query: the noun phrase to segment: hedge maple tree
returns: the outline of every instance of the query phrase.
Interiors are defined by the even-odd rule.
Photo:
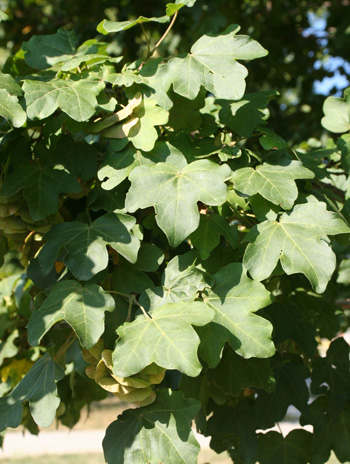
[[[0,365],[0,430],[21,425],[34,434],[56,420],[69,427],[75,426],[82,408],[111,394],[137,407],[125,410],[107,429],[103,447],[107,463],[143,463],[196,464],[200,447],[192,431],[193,423],[200,432],[211,437],[211,447],[218,452],[227,451],[236,463],[325,463],[333,450],[340,462],[350,461],[350,391],[349,346],[341,335],[348,327],[347,299],[350,276],[349,220],[350,114],[349,90],[340,98],[326,98],[322,126],[337,135],[316,151],[307,141],[291,146],[269,126],[268,105],[276,90],[245,94],[247,69],[242,62],[267,56],[267,50],[233,24],[220,34],[206,33],[184,55],[160,57],[157,48],[175,22],[196,0],[178,0],[167,5],[164,16],[117,22],[105,20],[97,27],[100,34],[125,33],[140,24],[147,38],[147,27],[166,28],[162,38],[155,45],[147,39],[148,54],[134,63],[109,54],[108,43],[94,39],[78,44],[72,31],[60,28],[56,34],[33,36],[11,60],[8,73],[0,73],[1,159],[0,224]],[[300,424],[313,426],[314,433],[295,429],[286,436],[269,429],[282,420],[291,404],[301,412]],[[331,342],[323,354],[324,339]]]

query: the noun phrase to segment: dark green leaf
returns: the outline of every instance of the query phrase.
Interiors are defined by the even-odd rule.
[[[143,408],[126,410],[107,429],[103,444],[105,459],[108,464],[133,464],[163,462],[169,464],[196,464],[200,448],[191,430],[191,422],[200,408],[200,403],[193,399],[183,399],[182,393],[162,390],[157,393],[157,400],[152,404]]]
[[[312,449],[313,441],[312,434],[304,430],[293,430],[285,437],[276,431],[271,431],[265,434],[259,434],[259,460],[260,464],[306,464],[312,462]]]
[[[60,403],[60,399],[57,394],[56,382],[64,377],[64,370],[47,355],[37,361],[25,377],[20,382],[10,394],[0,399],[0,430],[2,431],[9,427],[15,428],[20,425],[22,418],[23,411],[22,402],[29,401],[30,410],[36,423],[42,427],[47,427],[51,425],[55,418],[56,410]]]
[[[233,248],[237,247],[239,238],[237,230],[235,226],[229,224],[225,218],[215,214],[209,214],[207,215],[201,215],[199,226],[196,231],[191,234],[190,239],[192,243],[197,249],[201,259],[205,260],[210,256],[210,252],[219,244],[222,235]]]
[[[39,254],[39,262],[44,274],[48,274],[51,270],[57,260],[60,253],[64,253],[63,260],[65,264],[71,271],[75,277],[81,280],[89,280],[96,274],[106,268],[108,263],[108,253],[105,246],[109,245],[115,250],[131,262],[135,263],[140,243],[131,230],[135,223],[135,219],[127,215],[110,213],[102,216],[89,225],[78,221],[72,222],[67,222],[54,226],[45,237],[46,242]]]
[[[10,196],[22,189],[24,189],[23,195],[28,203],[31,215],[34,220],[41,220],[54,213],[58,210],[59,204],[59,195],[64,192],[80,192],[81,188],[75,176],[71,175],[63,169],[61,165],[55,165],[45,161],[38,160],[36,161],[28,160],[20,163],[16,163],[14,171],[6,176],[1,191],[2,195]]]

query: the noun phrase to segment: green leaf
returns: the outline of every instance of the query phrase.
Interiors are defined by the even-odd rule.
[[[257,445],[257,441],[255,433],[257,426],[254,402],[248,399],[244,399],[236,403],[233,407],[227,405],[217,408],[208,420],[206,434],[212,437],[210,444],[211,448],[219,453],[230,450],[231,453],[234,446],[236,453],[238,452],[240,460],[236,461],[253,464],[256,462]]]
[[[207,375],[208,381],[212,383],[223,392],[228,395],[235,397],[239,396],[244,388],[261,388],[269,392],[274,389],[275,383],[272,370],[269,365],[269,360],[255,358],[245,359],[235,353],[229,346],[224,352],[221,360],[217,367],[208,371]]]
[[[155,402],[148,406],[136,409],[129,409],[123,412],[107,429],[103,444],[105,459],[108,464],[157,463],[163,462],[169,464],[196,464],[200,448],[191,429],[191,422],[200,408],[200,403],[193,399],[184,399],[182,393],[160,390],[157,394],[157,398]]]
[[[20,87],[13,77],[9,74],[5,74],[0,72],[0,87],[2,90],[6,90],[8,94],[15,96],[22,96],[23,94],[22,88]]]
[[[117,266],[114,268],[112,276],[113,285],[113,289],[114,289],[125,294],[139,293],[139,294],[146,290],[151,288],[155,285],[151,279],[141,270],[137,267],[127,262],[119,262]]]
[[[102,34],[106,35],[106,34],[119,32],[130,28],[136,25],[148,22],[166,23],[169,22],[169,16],[155,17],[148,18],[140,15],[137,19],[129,21],[123,21],[119,22],[104,20],[97,26],[97,31]]]
[[[338,139],[337,144],[341,151],[341,164],[344,170],[347,174],[350,174],[350,134],[344,134]]]
[[[321,306],[320,298],[315,298],[304,294],[304,292],[299,295],[294,295],[287,298],[283,301],[274,303],[268,308],[264,312],[271,322],[274,328],[273,340],[277,346],[286,340],[291,339],[297,343],[310,357],[314,356],[317,348],[317,344],[316,339],[317,333],[315,325],[315,316],[311,310],[313,303],[320,308]]]
[[[28,203],[32,218],[37,221],[43,219],[57,211],[59,206],[59,194],[68,192],[72,193],[81,191],[81,187],[76,178],[68,173],[59,165],[52,164],[52,160],[38,160],[34,161],[29,159],[15,165],[14,171],[6,176],[2,187],[1,194],[5,196],[10,196],[23,189],[23,195]]]
[[[47,82],[31,80],[26,80],[23,85],[23,89],[25,93],[25,98],[27,109],[27,114],[30,119],[43,119],[49,117],[59,108],[69,116],[76,121],[86,121],[93,115],[98,104],[97,100],[97,96],[103,88],[103,84],[99,81],[83,79],[79,80],[65,79],[67,80],[53,79]]]
[[[56,164],[62,164],[70,173],[84,180],[92,179],[95,175],[97,170],[97,162],[98,152],[94,145],[90,145],[85,142],[75,142],[73,138],[68,136],[63,135],[58,142],[56,147],[51,156],[55,156]]]
[[[312,365],[311,382],[311,389],[312,393],[317,395],[327,391],[326,383],[332,392],[342,395],[350,399],[350,348],[347,342],[342,338],[338,338],[332,342],[327,352],[327,356],[324,358],[316,358]]]
[[[344,98],[332,97],[328,97],[325,101],[323,107],[323,111],[325,115],[321,121],[322,126],[328,130],[332,132],[337,133],[348,132],[350,128],[350,88],[344,90]]]
[[[275,268],[279,260],[286,274],[302,273],[307,277],[317,293],[323,292],[335,269],[335,256],[329,245],[322,239],[327,235],[335,235],[345,233],[349,233],[350,229],[337,214],[326,210],[326,204],[311,199],[308,203],[295,206],[292,211],[282,215],[279,222],[275,221],[266,221],[253,227],[246,237],[245,241],[250,241],[245,253],[243,262],[253,278],[260,281],[269,277]]]
[[[260,126],[259,130],[264,134],[259,140],[262,147],[266,150],[274,150],[278,149],[287,148],[288,147],[288,143],[280,136],[270,129],[266,128],[261,128]]]
[[[232,25],[220,35],[204,35],[192,46],[191,53],[184,57],[173,58],[169,61],[168,70],[174,91],[186,98],[193,100],[197,95],[202,85],[217,98],[239,100],[243,96],[245,89],[245,79],[248,73],[246,68],[237,62],[238,59],[249,60],[265,56],[267,52],[262,46],[248,36],[236,35],[240,28],[236,25]]]
[[[270,393],[262,390],[259,393],[255,403],[259,427],[264,428],[269,428],[274,426],[276,422],[280,421],[284,418],[289,406],[294,405],[300,412],[306,409],[309,396],[306,380],[310,374],[309,370],[305,367],[301,357],[293,354],[286,354],[282,356],[278,353],[271,362],[271,366],[274,372],[276,382],[274,391]]]
[[[265,91],[244,95],[243,99],[237,102],[222,102],[222,107],[219,113],[219,117],[222,122],[230,128],[234,130],[239,136],[248,138],[252,136],[254,129],[258,127],[267,116],[267,106],[271,98],[279,94],[276,91]]]
[[[54,226],[45,237],[46,242],[38,255],[39,262],[45,276],[50,272],[60,253],[64,253],[63,259],[61,259],[70,270],[75,277],[80,280],[89,280],[96,274],[106,268],[108,263],[108,253],[105,246],[109,245],[115,250],[131,262],[135,263],[140,243],[131,230],[136,221],[133,217],[122,214],[109,213],[101,216],[89,225],[85,223],[77,221],[73,222],[67,222]]]
[[[156,271],[164,260],[164,254],[161,249],[151,243],[147,244],[148,243],[141,245],[138,255],[137,259],[136,266],[142,270],[148,272]]]
[[[200,110],[205,106],[205,100],[206,90],[202,87],[196,98],[193,100],[189,100],[173,92],[170,93],[170,97],[173,103],[173,105],[169,113],[169,125],[171,126],[175,133],[179,133],[181,130],[188,133],[195,132],[201,125],[203,119]]]
[[[232,178],[235,190],[250,196],[258,193],[269,201],[287,210],[292,208],[298,195],[298,190],[294,179],[309,179],[314,177],[314,173],[303,166],[300,161],[288,161],[281,165],[274,165],[265,163],[254,169],[250,167],[239,169],[233,173]]]
[[[0,365],[3,365],[4,359],[7,358],[12,358],[18,353],[19,349],[14,343],[15,340],[19,337],[19,333],[17,329],[15,329],[7,338],[5,341],[0,342]]]
[[[140,72],[140,76],[147,80],[147,86],[151,89],[150,98],[157,101],[158,105],[167,110],[171,109],[173,105],[172,101],[169,97],[167,93],[170,87],[171,83],[171,77],[168,71],[168,63],[162,63],[162,58],[157,59],[149,60],[142,68]]]
[[[56,284],[51,290],[47,298],[37,311],[33,312],[28,325],[28,341],[33,346],[38,346],[42,338],[50,329],[54,324],[62,320],[66,321],[74,330],[81,344],[85,348],[92,348],[98,341],[104,330],[104,311],[114,311],[115,303],[113,297],[103,291],[101,287],[95,284],[87,284],[83,286],[79,282],[70,280],[65,280]]]
[[[64,371],[61,366],[56,364],[47,354],[37,361],[27,374],[14,389],[10,394],[0,399],[0,432],[9,427],[15,428],[19,426],[22,420],[23,409],[21,404],[25,401],[29,401],[31,413],[36,423],[41,427],[49,427],[55,419],[56,411],[60,403],[60,399],[57,394],[56,381],[61,380],[64,375]]]
[[[0,11],[0,22],[9,20],[9,16],[5,13],[2,11]]]
[[[38,69],[45,69],[51,67],[57,63],[67,61],[73,57],[71,56],[75,53],[77,41],[74,32],[59,28],[56,34],[32,36],[29,41],[23,43],[22,48],[26,53],[25,56],[25,61],[30,67]]]
[[[191,234],[190,238],[191,242],[197,249],[201,259],[205,260],[210,256],[210,252],[220,243],[220,236],[223,236],[232,247],[236,248],[238,244],[238,231],[234,226],[230,226],[226,219],[216,214],[209,214],[207,215],[201,215],[199,226],[196,231]]]
[[[187,165],[181,170],[171,163],[158,163],[153,166],[141,166],[134,169],[129,177],[132,184],[126,199],[126,208],[129,212],[133,212],[140,208],[146,208],[153,205],[157,214],[156,219],[159,226],[167,235],[170,245],[175,247],[188,237],[198,226],[200,217],[197,206],[198,201],[214,206],[225,202],[227,189],[224,181],[231,172],[227,165],[220,166],[208,160],[200,160]]]
[[[211,368],[218,364],[226,340],[238,354],[247,358],[253,357],[262,358],[273,356],[275,349],[271,340],[272,326],[270,322],[259,316],[254,314],[257,310],[269,305],[272,301],[272,297],[262,284],[249,279],[241,263],[232,263],[222,268],[213,276],[215,284],[210,290],[205,292],[204,302],[215,311],[215,315],[212,323],[203,329],[199,330],[202,342],[200,352],[200,356],[204,358]]]
[[[259,434],[259,460],[260,464],[306,464],[312,462],[312,453],[313,437],[311,433],[304,430],[293,430],[285,437],[280,433],[273,431],[271,431],[265,434]]]
[[[17,97],[9,94],[7,90],[3,89],[0,89],[0,115],[10,122],[14,127],[19,127],[23,126],[26,121],[26,113],[18,102]]]
[[[314,429],[314,451],[312,463],[316,464],[322,464],[328,461],[332,449],[339,461],[344,463],[350,461],[350,443],[348,439],[350,432],[350,403],[348,403],[335,414],[332,414],[327,411],[327,404],[326,397],[322,396],[313,401],[308,411],[300,417],[300,421],[301,425],[312,424]]]
[[[137,122],[129,129],[121,134],[119,129],[124,126],[119,124],[108,128],[101,132],[102,135],[109,138],[116,138],[120,139],[127,138],[131,141],[135,148],[148,152],[153,149],[158,138],[158,133],[155,126],[167,124],[168,120],[168,112],[157,104],[156,100],[147,99],[143,99],[140,105],[137,106],[133,111],[132,116]]]
[[[192,301],[198,297],[198,292],[202,291],[206,288],[210,286],[210,278],[196,264],[198,257],[194,250],[183,255],[178,255],[169,261],[161,280],[162,286],[147,290],[140,298],[140,303],[149,309],[168,303],[178,303],[186,301]]]
[[[122,377],[128,377],[139,372],[153,362],[162,367],[169,369],[176,369],[190,376],[197,376],[202,368],[197,356],[197,351],[200,339],[191,325],[202,326],[209,323],[214,315],[213,311],[205,304],[201,302],[182,302],[161,305],[150,311],[150,318],[142,314],[138,315],[133,322],[124,324],[117,329],[118,337],[113,354],[113,371],[115,375]]]
[[[111,140],[106,155],[106,159],[102,164],[98,172],[98,177],[102,182],[102,188],[106,190],[112,189],[121,183],[132,171],[136,167],[144,165],[153,165],[159,162],[168,162],[176,165],[182,167],[186,165],[185,157],[174,147],[167,142],[156,142],[154,147],[150,153],[145,153],[129,144],[123,149],[119,150],[115,145],[115,141]]]
[[[195,4],[196,0],[175,0],[175,3],[168,3],[166,6],[166,13],[168,16],[172,16],[173,14],[184,6],[191,7]]]

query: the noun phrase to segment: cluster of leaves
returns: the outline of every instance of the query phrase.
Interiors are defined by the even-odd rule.
[[[268,52],[251,37],[239,34],[239,26],[231,25],[220,34],[206,33],[186,53],[171,57],[155,57],[159,44],[148,43],[147,55],[133,63],[107,53],[107,43],[90,39],[79,46],[73,33],[63,28],[53,35],[33,36],[11,60],[0,77],[1,146],[0,235],[1,278],[0,293],[1,347],[0,431],[22,424],[33,433],[57,420],[72,428],[84,406],[106,397],[107,391],[139,407],[125,411],[108,427],[103,444],[106,461],[111,464],[158,462],[196,464],[199,446],[191,429],[193,421],[200,432],[211,437],[211,447],[218,452],[227,451],[236,463],[274,462],[324,464],[333,450],[341,463],[349,460],[350,387],[349,346],[339,335],[348,328],[348,311],[342,301],[348,299],[350,211],[349,194],[350,141],[348,133],[327,142],[325,149],[313,150],[305,143],[292,147],[269,127],[267,107],[276,91],[245,93],[247,69],[241,62],[263,57]],[[164,39],[177,16],[193,6],[196,0],[178,0],[168,5],[164,16],[117,22],[103,20],[97,28],[101,34],[125,32],[148,23],[165,30]],[[349,131],[349,93],[343,99],[330,98],[325,101],[323,127],[339,134]],[[301,412],[300,423],[314,427],[314,433],[296,429],[287,436],[267,430],[283,419],[292,404]],[[324,357],[320,354],[323,340],[332,340]]]

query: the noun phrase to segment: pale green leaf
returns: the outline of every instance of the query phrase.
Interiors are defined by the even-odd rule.
[[[81,345],[85,348],[92,348],[98,341],[104,330],[104,311],[113,311],[115,304],[113,297],[103,291],[101,287],[95,284],[87,284],[83,286],[79,282],[70,280],[65,280],[56,284],[51,290],[47,298],[37,311],[33,312],[28,325],[28,341],[33,346],[38,346],[42,338],[50,329],[54,324],[62,320],[66,321],[74,330],[78,338]]]
[[[8,337],[5,341],[0,342],[0,365],[3,365],[4,359],[7,358],[12,358],[18,353],[19,349],[15,344],[14,341],[18,338],[19,334],[18,330],[16,328]]]
[[[292,211],[281,216],[280,221],[266,221],[257,225],[250,231],[245,240],[250,241],[245,253],[243,262],[254,279],[263,280],[269,277],[280,260],[283,269],[287,274],[304,273],[318,294],[323,292],[335,269],[335,256],[331,248],[322,238],[328,235],[335,235],[350,232],[349,228],[337,214],[326,210],[326,204],[318,201],[311,201],[305,204],[296,205]]]
[[[323,111],[325,115],[321,121],[322,126],[328,130],[332,132],[337,133],[348,132],[350,129],[350,87],[344,91],[344,97],[342,98],[332,96],[327,98],[324,103],[323,107]]]
[[[148,406],[136,409],[129,409],[123,412],[107,429],[103,444],[105,459],[108,464],[156,463],[177,464],[196,464],[200,447],[195,438],[191,428],[192,421],[200,408],[200,403],[193,399],[183,399],[183,393],[160,390],[157,394],[156,401]]]
[[[156,212],[156,219],[159,226],[166,234],[171,246],[177,246],[192,232],[198,227],[200,216],[198,211],[197,202],[200,201],[211,206],[223,204],[226,199],[227,188],[225,182],[230,173],[230,168],[226,165],[219,166],[209,160],[200,160],[187,165],[181,170],[171,163],[158,163],[153,166],[141,166],[134,169],[129,177],[132,184],[126,199],[126,210],[133,212],[140,208],[146,208],[153,205]]]
[[[120,124],[110,127],[101,132],[102,135],[109,138],[128,138],[136,148],[148,152],[153,149],[159,136],[155,126],[163,125],[168,122],[168,112],[157,104],[156,100],[147,99],[143,99],[140,105],[137,106],[133,111],[132,118],[137,118],[137,122],[125,133],[124,137],[121,137],[120,132]]]
[[[267,52],[259,43],[247,36],[235,34],[241,29],[236,25],[232,25],[220,35],[216,36],[210,35],[204,35],[192,46],[191,53],[184,57],[177,57],[170,60],[168,67],[168,71],[174,91],[187,98],[195,99],[202,85],[217,98],[239,100],[243,96],[245,89],[245,79],[248,73],[246,68],[235,60],[249,60],[265,56]]]
[[[213,322],[199,331],[202,341],[200,355],[212,368],[218,363],[220,355],[226,340],[238,354],[246,358],[254,357],[263,358],[272,356],[276,352],[271,339],[272,327],[271,322],[253,313],[258,310],[269,305],[272,301],[272,296],[263,285],[248,278],[246,272],[241,263],[232,263],[220,269],[213,277],[216,283],[210,290],[205,292],[204,302],[215,311]]]
[[[113,372],[119,377],[127,377],[137,373],[153,362],[167,369],[176,369],[190,376],[197,376],[202,368],[197,356],[197,351],[200,340],[192,325],[201,326],[208,324],[212,319],[215,312],[202,302],[182,302],[161,305],[150,311],[150,318],[143,314],[138,315],[132,323],[125,323],[117,329],[118,337],[113,354]]]
[[[258,193],[269,201],[286,209],[291,209],[298,195],[298,190],[295,179],[309,179],[314,177],[314,173],[303,166],[300,161],[288,161],[280,165],[274,165],[265,163],[254,169],[250,167],[239,169],[233,173],[232,178],[235,190],[250,196]]]
[[[10,95],[17,96],[21,96],[23,95],[23,91],[22,89],[15,80],[10,74],[5,74],[0,72],[0,89],[6,90]]]
[[[9,94],[7,90],[3,89],[0,89],[0,115],[10,122],[14,127],[19,127],[23,126],[26,121],[26,114],[25,112],[19,103],[17,97]]]
[[[146,291],[140,298],[140,303],[147,308],[155,308],[166,303],[175,303],[194,300],[198,295],[199,292],[210,286],[211,280],[209,276],[195,264],[198,258],[196,251],[192,251],[182,255],[178,255],[169,261],[161,280],[162,286],[146,290]]]
[[[106,34],[119,32],[130,28],[136,25],[148,22],[152,22],[163,23],[169,22],[169,17],[167,16],[157,17],[153,17],[149,18],[141,16],[136,19],[129,21],[123,21],[119,22],[104,20],[97,26],[97,31],[102,34],[106,35]]]
[[[108,264],[108,254],[106,246],[109,245],[128,260],[135,264],[140,243],[131,230],[136,221],[133,217],[122,214],[109,213],[101,216],[89,225],[80,221],[62,223],[54,226],[45,237],[46,242],[38,256],[39,262],[43,272],[46,276],[51,270],[57,260],[60,253],[62,254],[61,259],[70,270],[75,277],[80,280],[89,280],[96,274],[106,268]]]
[[[128,144],[125,148],[120,151],[116,149],[114,141],[111,139],[106,155],[106,159],[102,164],[98,172],[98,177],[102,182],[102,188],[106,190],[111,190],[122,182],[137,166],[148,165],[153,165],[159,162],[168,162],[176,165],[182,168],[186,163],[186,159],[178,150],[167,142],[156,142],[152,151],[145,153]]]
[[[10,394],[0,399],[0,431],[4,430],[8,427],[16,428],[20,425],[22,418],[23,411],[22,404],[25,401],[29,401],[30,410],[35,421],[40,427],[49,427],[55,419],[56,411],[60,403],[60,399],[57,393],[56,381],[61,380],[64,375],[64,371],[61,366],[57,364],[46,354],[36,362],[27,374],[14,389]]]
[[[4,21],[9,20],[9,18],[7,14],[2,11],[0,11],[0,22]]]
[[[53,79],[47,82],[28,80],[24,82],[23,89],[25,93],[25,99],[27,107],[27,114],[30,119],[43,119],[53,114],[59,108],[73,119],[80,122],[88,120],[95,112],[95,108],[98,106],[97,97],[103,87],[101,81],[89,80],[70,80]]]

